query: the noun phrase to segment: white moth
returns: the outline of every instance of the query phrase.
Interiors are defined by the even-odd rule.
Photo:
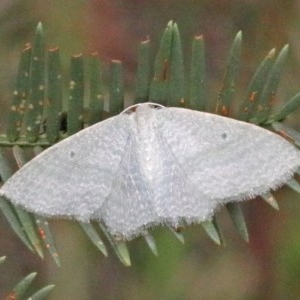
[[[120,114],[87,128],[46,150],[23,167],[4,183],[0,191],[0,195],[34,213],[50,217],[74,218],[85,222],[96,220],[104,222],[109,232],[130,239],[142,233],[143,230],[154,225],[165,224],[174,226],[210,220],[218,207],[228,202],[246,200],[277,188],[291,178],[294,172],[300,165],[300,152],[292,145],[281,137],[257,126],[212,114],[180,108],[160,108],[148,103],[138,105],[134,112]]]

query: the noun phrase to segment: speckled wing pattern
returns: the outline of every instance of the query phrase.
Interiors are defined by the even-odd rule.
[[[94,212],[99,209],[112,188],[113,179],[119,171],[119,166],[125,147],[129,137],[130,127],[129,121],[126,115],[122,115],[105,120],[76,134],[49,148],[26,164],[10,178],[5,183],[1,189],[0,194],[11,200],[15,204],[20,205],[27,209],[36,213],[48,216],[58,216],[73,217],[80,220],[88,221]]]
[[[262,194],[283,184],[292,177],[294,172],[300,165],[300,152],[287,141],[273,133],[254,125],[215,115],[181,108],[155,108],[147,104],[140,104],[132,114],[121,114],[90,127],[68,138],[45,151],[22,168],[3,185],[0,194],[14,203],[38,214],[73,218],[84,221],[94,220],[103,221],[111,234],[119,234],[130,240],[148,227],[160,224],[177,225],[209,220],[220,205],[232,201],[246,200]]]
[[[281,185],[289,179],[300,165],[300,151],[280,136],[258,126],[217,115],[178,108],[170,108],[163,111],[161,109],[156,115],[161,136],[174,156],[174,159],[181,168],[195,188],[195,195],[199,189],[205,195],[213,210],[217,203],[225,203],[231,201],[247,199],[264,193]]]

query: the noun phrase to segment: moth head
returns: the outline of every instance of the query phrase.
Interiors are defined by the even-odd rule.
[[[130,106],[121,112],[121,114],[127,113],[128,114],[135,112],[138,110],[141,110],[149,108],[153,109],[157,109],[164,108],[164,106],[163,105],[151,102],[147,102],[143,103],[135,104],[131,106]]]

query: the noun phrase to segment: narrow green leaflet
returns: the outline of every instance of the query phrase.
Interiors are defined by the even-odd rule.
[[[38,291],[28,298],[26,299],[29,300],[41,300],[46,299],[46,298],[51,291],[52,291],[55,286],[56,285],[48,285],[39,290]]]
[[[131,262],[129,252],[127,247],[126,242],[122,241],[123,240],[118,241],[108,233],[105,227],[100,223],[99,222],[99,226],[104,234],[111,245],[116,254],[121,262],[126,266],[131,266]]]
[[[28,160],[26,159],[24,151],[21,147],[17,146],[14,146],[12,150],[13,150],[13,154],[15,159],[18,166],[18,168],[20,168],[25,164],[26,164]]]
[[[10,162],[8,160],[3,153],[3,151],[0,151],[0,173],[1,179],[3,182],[7,180],[7,179],[13,175],[13,169]]]
[[[146,40],[141,42],[139,47],[138,58],[138,63],[136,76],[135,91],[134,104],[140,103],[147,102],[149,98],[149,94],[150,74],[150,40],[148,39]]]
[[[69,136],[77,132],[83,128],[83,108],[84,86],[84,75],[83,54],[73,55],[71,58],[70,81],[69,86],[69,91],[70,91],[68,104],[67,125],[67,132]]]
[[[285,184],[293,190],[298,193],[300,193],[300,185],[296,180],[292,178],[293,179],[291,179]]]
[[[167,26],[161,39],[160,45],[157,53],[154,65],[154,73],[152,81],[150,87],[150,92],[149,101],[161,104],[162,105],[166,105],[168,101],[168,84],[170,68],[170,60],[173,30],[173,21],[170,21]]]
[[[30,60],[31,62],[31,47],[28,43],[21,53],[17,76],[15,86],[13,93],[12,103],[11,104],[7,122],[7,132],[6,130],[7,137],[10,142],[13,142],[19,138],[21,132],[23,119],[25,111],[26,104],[28,100],[29,88]]]
[[[189,107],[194,110],[205,111],[206,94],[205,91],[206,70],[205,59],[205,55],[204,40],[202,35],[198,36],[195,36],[193,40],[192,49],[191,65],[190,76],[190,86],[189,103]]]
[[[279,210],[279,206],[276,200],[273,195],[269,192],[267,193],[266,193],[262,195],[261,196],[262,199],[273,208],[276,210]]]
[[[26,299],[24,298],[29,291],[29,289],[31,285],[37,274],[36,272],[33,272],[22,279],[5,298],[7,300],[17,300]],[[26,297],[27,300],[41,300],[46,299],[47,295],[52,291],[55,286],[53,285],[47,285],[36,292],[28,298]]]
[[[104,95],[103,94],[102,71],[98,55],[97,53],[92,53],[89,58],[89,71],[90,95],[89,112],[88,125],[92,125],[102,120],[103,118]]]
[[[268,123],[272,123],[275,121],[281,121],[285,119],[286,117],[300,107],[300,93],[298,93],[294,96],[287,102],[278,109],[277,112],[276,112],[270,116],[267,122]]]
[[[236,228],[243,239],[247,242],[249,241],[249,236],[245,220],[240,206],[238,203],[235,203],[231,202],[233,203],[228,203],[227,202],[226,207],[233,222]]]
[[[152,253],[156,256],[158,256],[158,252],[156,244],[154,237],[150,234],[149,233],[147,230],[144,235],[143,236],[143,237]]]
[[[30,286],[37,274],[36,272],[33,272],[22,279],[13,289],[6,298],[7,299],[22,299],[22,297],[24,297]]]
[[[46,108],[47,113],[46,118],[46,134],[47,140],[51,143],[56,142],[59,138],[61,118],[62,116],[62,81],[61,66],[59,48],[54,48],[49,50],[48,49],[47,69],[48,79],[47,83]]]
[[[47,219],[41,216],[36,215],[32,215],[35,221],[37,229],[37,232],[40,238],[43,242],[46,248],[49,252],[55,262],[57,266],[61,267],[61,264],[57,248],[54,239],[53,235],[51,231],[50,226]],[[35,148],[34,146],[34,151],[35,155],[36,155],[40,154],[43,150],[41,147],[37,146]]]
[[[35,252],[26,234],[24,233],[23,226],[17,216],[14,207],[8,202],[4,199],[0,198],[0,208],[3,214],[9,223],[11,227],[13,230],[27,247],[29,249],[33,252]]]
[[[168,226],[168,228],[170,231],[177,239],[178,240],[179,240],[183,245],[185,241],[184,238],[183,234],[179,231],[175,229],[172,227]]]
[[[11,226],[14,231],[28,248],[32,251],[34,252],[34,250],[27,236],[24,232],[23,226],[20,221],[13,206],[7,201],[6,200],[1,198],[0,201],[0,207],[2,212]],[[12,169],[8,161],[0,151],[0,174],[3,181],[7,180],[13,173]]]
[[[201,224],[208,236],[218,245],[222,245],[223,243],[222,237],[216,222],[214,218],[212,221],[210,221],[202,222]]]
[[[280,77],[282,73],[284,65],[287,55],[289,47],[288,45],[285,45],[278,55],[274,64],[268,75],[260,98],[257,104],[257,111],[252,121],[257,124],[261,124],[265,122],[268,118],[271,110],[274,104],[276,92],[278,87]]]
[[[44,257],[42,247],[40,241],[33,218],[30,213],[29,213],[22,208],[18,207],[15,207],[15,211],[22,225],[24,230],[35,250],[42,259]],[[16,161],[20,169],[27,161],[27,160],[24,155],[24,151],[18,146],[14,146],[13,149],[13,153]]]
[[[258,108],[258,100],[260,99],[265,83],[266,77],[268,76],[269,72],[273,65],[275,60],[275,49],[272,49],[267,55],[261,63],[255,73],[248,86],[245,99],[242,103],[240,107],[238,115],[238,119],[245,121],[248,121],[255,116]]]
[[[121,61],[117,60],[112,60],[111,63],[111,79],[110,84],[109,105],[109,111],[111,115],[115,115],[120,113],[120,112],[124,110],[124,87],[122,69],[122,65]]]
[[[216,109],[215,113],[224,116],[228,116],[231,102],[232,102],[235,91],[235,82],[240,68],[242,37],[242,33],[240,30],[237,34],[230,50],[229,56],[227,64],[227,67],[223,81],[223,85],[221,89],[217,103]]]
[[[21,208],[17,207],[15,207],[15,211],[19,220],[22,225],[24,230],[34,249],[38,255],[42,258],[44,257],[43,251],[42,248],[39,237],[37,233],[36,227],[33,219],[29,213]]]
[[[46,248],[49,252],[58,267],[62,266],[61,265],[61,264],[57,248],[51,231],[50,226],[46,218],[39,216],[34,215],[35,222],[37,227],[37,231],[40,238],[43,242]]]
[[[98,233],[95,229],[91,223],[86,223],[80,222],[77,224],[79,224],[89,238],[96,247],[101,251],[104,256],[106,256],[108,255],[106,247]]]
[[[40,129],[43,119],[43,109],[45,97],[45,64],[44,41],[44,35],[42,25],[43,24],[39,23],[36,30],[35,39],[32,50],[31,62],[30,79],[30,93],[27,106],[26,123],[26,133],[28,142],[33,142],[37,141],[39,135]]]
[[[180,106],[184,106],[186,101],[185,98],[185,88],[184,69],[183,56],[181,42],[180,34],[176,23],[174,23],[172,33],[171,53],[170,56],[170,66],[169,95],[167,103],[168,106],[176,107]]]

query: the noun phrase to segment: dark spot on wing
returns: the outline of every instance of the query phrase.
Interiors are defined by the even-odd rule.
[[[225,131],[224,134],[223,132],[221,136],[223,140],[226,140],[227,138],[227,133]]]

